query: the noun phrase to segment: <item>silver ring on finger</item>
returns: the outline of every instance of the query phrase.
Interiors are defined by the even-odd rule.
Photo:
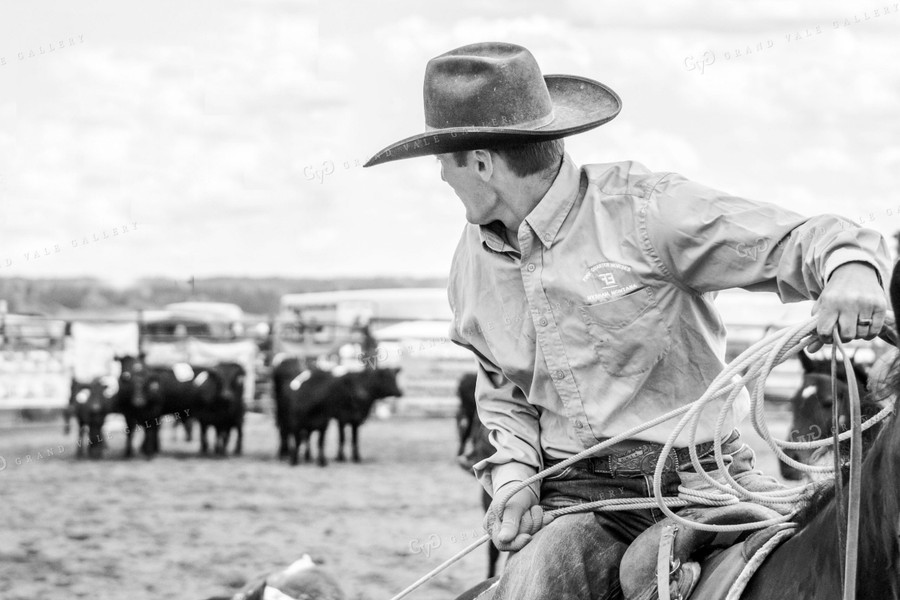
[[[874,321],[870,318],[866,319],[858,319],[857,324],[857,337],[869,339],[868,338],[872,335],[871,330]]]

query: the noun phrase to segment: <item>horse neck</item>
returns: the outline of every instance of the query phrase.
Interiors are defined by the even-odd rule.
[[[888,598],[900,598],[900,570],[898,544],[898,519],[900,515],[900,419],[894,417],[886,427],[884,434],[875,442],[864,463],[862,471],[862,490],[859,541],[859,589],[875,583],[882,583],[886,589],[877,597]],[[845,487],[844,493],[845,501],[848,491]]]
[[[842,597],[840,556],[844,551],[837,538],[838,515],[836,497],[832,496],[827,502],[823,502],[813,518],[792,538],[777,548],[756,572],[742,600],[838,600]],[[857,598],[898,599],[896,530],[898,513],[898,442],[898,428],[892,426],[871,450],[863,466],[858,559],[857,564]],[[845,486],[844,501],[849,493]],[[885,490],[883,484],[891,486]]]
[[[861,476],[860,527],[858,536],[857,589],[860,598],[900,598],[897,531],[900,514],[900,419],[895,418],[872,447],[863,464]],[[839,556],[845,551],[839,545],[837,537],[837,495],[822,507],[814,519],[794,539],[805,547],[799,552],[794,548],[791,560],[798,561],[808,560],[820,576],[832,576],[836,578],[840,568]],[[849,486],[845,484],[842,499],[846,507],[849,494]]]

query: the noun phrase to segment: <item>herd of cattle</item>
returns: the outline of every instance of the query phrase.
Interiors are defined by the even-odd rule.
[[[183,364],[167,367],[145,365],[141,357],[117,357],[121,369],[117,381],[99,378],[87,384],[73,383],[70,403],[66,413],[66,433],[72,418],[78,421],[78,452],[99,458],[106,443],[101,429],[109,413],[122,413],[126,426],[125,456],[133,456],[132,437],[137,428],[144,430],[141,451],[148,457],[160,452],[160,427],[165,423],[181,423],[190,442],[195,424],[199,424],[201,454],[209,451],[208,430],[215,430],[214,453],[225,455],[232,433],[236,433],[235,455],[242,451],[244,410],[244,369],[238,363],[222,363],[208,368]],[[308,368],[297,358],[286,358],[273,369],[274,415],[280,438],[278,457],[298,465],[301,447],[305,446],[305,461],[312,460],[311,434],[317,433],[317,463],[324,466],[327,461],[324,451],[326,431],[331,421],[337,421],[340,440],[336,460],[345,461],[346,432],[350,429],[350,459],[360,461],[359,429],[369,415],[376,400],[403,395],[397,384],[397,369],[369,368],[362,371],[342,372]],[[793,416],[790,437],[793,441],[808,441],[829,436],[833,427],[831,406],[837,401],[841,416],[836,428],[845,429],[848,415],[846,373],[839,372],[841,382],[832,388],[829,363],[812,360],[802,352],[800,357],[804,370],[802,386],[791,400]],[[457,419],[459,442],[457,453],[460,464],[469,471],[474,463],[494,452],[475,410],[475,374],[463,375],[457,388],[460,401]],[[791,450],[787,454],[803,463],[816,460],[811,451]],[[870,398],[863,403],[864,418],[881,409],[881,403]],[[781,473],[787,479],[800,479],[802,474],[782,462]],[[854,367],[854,378],[865,390],[868,377],[864,369]],[[877,427],[867,431],[866,442],[873,440]],[[486,507],[490,499],[485,493],[482,500]]]
[[[241,454],[243,438],[245,369],[237,363],[227,362],[208,367],[179,364],[172,366],[148,366],[141,357],[116,357],[120,365],[120,373],[117,379],[97,378],[86,384],[73,381],[69,405],[65,412],[65,433],[69,433],[71,419],[77,420],[79,456],[86,450],[89,457],[101,457],[106,443],[102,429],[108,414],[119,413],[124,417],[126,428],[125,457],[133,456],[132,436],[138,428],[143,430],[141,452],[149,457],[160,452],[160,427],[167,423],[180,423],[186,431],[187,440],[191,442],[195,423],[199,424],[201,454],[209,451],[208,431],[215,431],[214,452],[220,455],[226,454],[232,432],[237,433],[233,454]],[[373,368],[358,372],[325,371],[315,368],[304,368],[298,359],[289,358],[278,364],[273,373],[275,417],[281,440],[279,455],[297,465],[301,445],[306,444],[306,459],[310,460],[310,435],[318,432],[318,463],[324,467],[326,460],[323,451],[327,426],[334,419],[339,425],[341,447],[336,460],[344,460],[344,433],[348,426],[352,432],[352,460],[359,461],[358,430],[367,418],[375,401],[382,398],[402,395],[396,383],[397,369]]]

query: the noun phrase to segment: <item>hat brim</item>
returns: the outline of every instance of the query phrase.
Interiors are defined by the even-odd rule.
[[[544,78],[549,91],[554,113],[553,121],[541,127],[531,128],[491,127],[466,127],[438,129],[412,136],[390,145],[375,154],[363,167],[368,167],[393,161],[423,156],[544,141],[569,136],[595,128],[615,118],[621,110],[621,100],[615,92],[606,86],[591,79],[567,75],[546,75]]]

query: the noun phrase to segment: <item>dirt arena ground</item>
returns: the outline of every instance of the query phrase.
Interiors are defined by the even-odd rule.
[[[251,413],[247,421],[244,457],[199,458],[195,444],[183,442],[183,432],[165,428],[162,435],[163,455],[152,460],[122,460],[124,436],[114,421],[107,429],[111,447],[103,461],[76,460],[74,436],[64,437],[61,424],[24,431],[0,430],[0,599],[15,600],[90,598],[96,600],[202,599],[212,595],[232,593],[250,579],[284,566],[306,553],[337,577],[349,599],[387,599],[471,541],[480,531],[481,514],[478,486],[454,461],[456,443],[453,419],[395,418],[368,422],[361,431],[362,464],[333,463],[324,469],[307,464],[292,468],[274,459],[278,443],[270,418]],[[487,553],[480,548],[412,597],[448,600],[483,578]],[[773,411],[773,430],[782,435],[787,429],[786,414]],[[760,465],[770,473],[775,467],[774,456],[760,452]],[[330,430],[328,456],[335,455],[336,431]],[[759,449],[759,439],[748,433],[747,440]]]

